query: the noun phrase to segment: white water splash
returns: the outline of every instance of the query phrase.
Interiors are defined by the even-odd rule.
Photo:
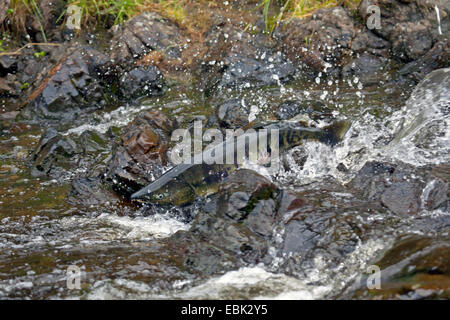
[[[438,26],[438,30],[440,35],[442,35],[441,22],[440,18],[440,14],[438,6],[435,3],[435,9],[437,18]]]

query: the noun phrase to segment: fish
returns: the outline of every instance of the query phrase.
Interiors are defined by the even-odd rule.
[[[228,139],[223,142],[211,147],[170,169],[159,178],[140,190],[131,195],[131,199],[141,202],[165,205],[185,206],[194,202],[197,196],[208,196],[218,192],[219,185],[225,178],[242,166],[246,159],[258,159],[258,155],[253,154],[256,150],[261,157],[261,150],[249,147],[258,143],[258,133],[260,139],[266,133],[266,141],[271,141],[272,134],[278,134],[278,154],[299,145],[306,141],[318,141],[333,146],[342,140],[350,126],[349,122],[344,120],[335,122],[323,128],[306,127],[289,121],[283,121],[267,124],[256,124],[244,133]],[[218,154],[223,154],[223,158],[233,161],[223,161],[224,163],[213,162],[211,158]],[[273,145],[267,142],[267,154],[271,155]],[[246,151],[238,152],[239,148]]]

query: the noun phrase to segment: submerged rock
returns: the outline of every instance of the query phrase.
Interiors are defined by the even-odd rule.
[[[357,283],[353,287],[352,298],[365,299],[369,298],[376,299],[446,299],[450,298],[450,254],[449,237],[408,236],[397,240],[393,247],[388,251],[384,255],[380,260],[373,264],[377,266],[381,269],[380,276],[381,276],[379,288],[368,289],[366,284],[368,280],[367,274]]]

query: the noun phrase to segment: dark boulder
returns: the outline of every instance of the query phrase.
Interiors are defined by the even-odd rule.
[[[72,187],[67,197],[67,202],[72,205],[80,207],[88,208],[92,206],[109,206],[114,209],[116,208],[119,202],[119,198],[108,186],[103,183],[101,177],[81,177],[73,180],[72,183]]]
[[[363,299],[371,298],[376,299],[450,299],[450,271],[449,266],[450,256],[449,237],[406,236],[397,240],[393,247],[386,252],[381,259],[373,263],[380,268],[380,288],[369,289],[366,284],[368,281],[368,275],[364,275],[358,282],[353,285],[351,290],[349,290],[348,297]]]
[[[146,96],[152,96],[161,94],[163,90],[164,81],[161,72],[154,66],[139,66],[127,72],[120,78],[120,90],[122,95],[125,99],[130,100],[141,97]]]
[[[445,8],[440,1],[424,1],[420,0],[410,1],[407,3],[395,0],[363,0],[359,8],[360,15],[366,20],[370,14],[366,11],[369,5],[375,5],[380,8],[381,18],[381,28],[371,30],[376,34],[392,44],[392,52],[395,57],[406,62],[418,59],[426,53],[437,41],[441,36],[438,29],[435,6],[439,8],[442,30],[443,35],[447,35],[449,31],[448,26],[448,8]]]
[[[306,100],[287,100],[282,102],[277,108],[275,112],[276,118],[280,120],[287,120],[295,117],[299,115],[304,115],[308,117],[313,120],[322,120],[326,119],[330,120],[332,117],[332,112],[330,108],[324,103],[320,101],[316,100],[304,99]]]
[[[357,77],[363,84],[368,85],[378,84],[380,80],[384,81],[389,80],[389,73],[390,69],[389,66],[390,60],[386,58],[376,56],[372,54],[368,53],[362,53],[358,58],[352,59],[349,63],[344,66],[342,70],[342,74],[343,78],[350,78]]]
[[[436,69],[445,68],[450,67],[450,40],[438,42],[424,55],[418,59],[407,64],[399,70],[399,74],[404,77],[410,78],[417,83],[424,79],[427,74]]]
[[[243,169],[233,173],[222,182],[218,195],[212,198],[198,213],[195,217],[189,232],[183,231],[172,237],[169,241],[189,241],[188,253],[183,263],[187,266],[203,272],[213,273],[245,265],[247,263],[260,263],[267,252],[273,231],[277,223],[276,199],[279,191],[270,181],[253,171]]]
[[[36,176],[44,176],[46,175],[54,177],[60,176],[64,170],[62,167],[70,166],[71,161],[76,153],[80,152],[76,144],[72,139],[62,136],[54,129],[48,129],[42,136],[35,151],[31,157],[32,165],[31,175]]]
[[[295,70],[291,62],[285,58],[283,54],[275,49],[275,45],[266,35],[252,35],[246,32],[240,30],[229,24],[225,23],[220,25],[215,26],[207,33],[205,42],[207,46],[206,52],[202,55],[199,70],[199,87],[208,94],[217,88],[224,87],[245,89],[245,88],[276,84],[290,80],[294,74]]]
[[[220,125],[225,128],[229,128],[233,129],[237,128],[241,128],[248,124],[249,112],[248,108],[244,104],[243,106],[242,100],[238,99],[232,99],[223,103],[216,107],[216,116],[218,120]]]
[[[105,161],[110,150],[110,145],[109,138],[95,131],[85,131],[79,136],[60,135],[54,128],[49,128],[42,136],[30,160],[31,172],[32,176],[45,176],[60,180],[66,178],[73,176],[75,169],[84,169],[88,173],[95,175],[99,175],[102,171],[101,167],[105,165]]]
[[[186,42],[182,34],[176,25],[158,14],[154,12],[145,12],[131,19],[121,26],[118,25],[112,28],[113,37],[110,44],[111,58],[114,64],[124,67],[132,67],[137,59],[152,51],[157,51],[171,58],[180,58],[182,51],[182,45]]]
[[[175,129],[176,125],[175,121],[171,120],[161,112],[152,110],[140,113],[134,120],[127,125],[122,134],[119,142],[116,146],[106,174],[107,179],[110,181],[115,189],[127,195],[131,194],[157,178],[163,173],[163,168],[168,162],[167,152],[169,145],[171,132]]]
[[[98,51],[88,47],[74,47],[67,50],[69,53],[62,59],[49,71],[26,97],[24,103],[24,107],[20,115],[27,119],[41,118],[48,119],[55,119],[65,121],[75,120],[80,114],[92,111],[101,107],[104,102],[105,88],[105,84],[101,80],[101,75],[105,74],[105,69],[108,63],[107,57]]]
[[[351,47],[352,39],[354,35],[354,23],[348,12],[343,7],[334,7],[336,8],[321,9],[317,10],[309,17],[300,19],[296,18],[282,24],[274,34],[281,42],[281,50],[286,53],[291,60],[298,63],[314,73],[324,72],[326,71],[330,72]]]
[[[428,166],[416,168],[412,166],[403,163],[393,164],[381,162],[368,162],[363,167],[347,185],[352,192],[359,197],[374,203],[380,203],[386,207],[392,212],[397,215],[404,216],[417,213],[424,209],[429,210],[433,210],[442,206],[445,206],[448,201],[448,182],[445,177],[446,168],[441,166],[434,167]]]

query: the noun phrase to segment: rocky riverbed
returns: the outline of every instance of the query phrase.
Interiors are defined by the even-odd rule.
[[[381,8],[382,28],[371,31],[365,27],[367,0],[354,12],[342,7],[320,9],[309,17],[281,23],[270,37],[264,33],[261,17],[242,17],[240,5],[233,2],[228,9],[216,8],[207,30],[198,38],[155,12],[144,12],[121,25],[97,34],[82,34],[72,39],[54,31],[59,46],[42,46],[45,57],[33,56],[34,48],[25,48],[21,55],[0,55],[0,299],[208,298],[395,299],[450,298],[450,211],[449,194],[450,170],[450,120],[449,7],[438,1],[372,0]],[[204,128],[234,129],[264,122],[297,118],[306,120],[310,126],[323,127],[335,120],[348,120],[352,125],[342,141],[335,146],[310,141],[281,155],[281,170],[275,175],[256,168],[242,168],[221,181],[218,193],[181,207],[131,202],[130,195],[154,180],[174,166],[169,155],[175,144],[170,138],[175,129],[192,127],[195,121],[201,121]],[[68,266],[81,268],[81,288],[69,290],[66,283]],[[367,287],[373,265],[380,270],[380,288]]]

